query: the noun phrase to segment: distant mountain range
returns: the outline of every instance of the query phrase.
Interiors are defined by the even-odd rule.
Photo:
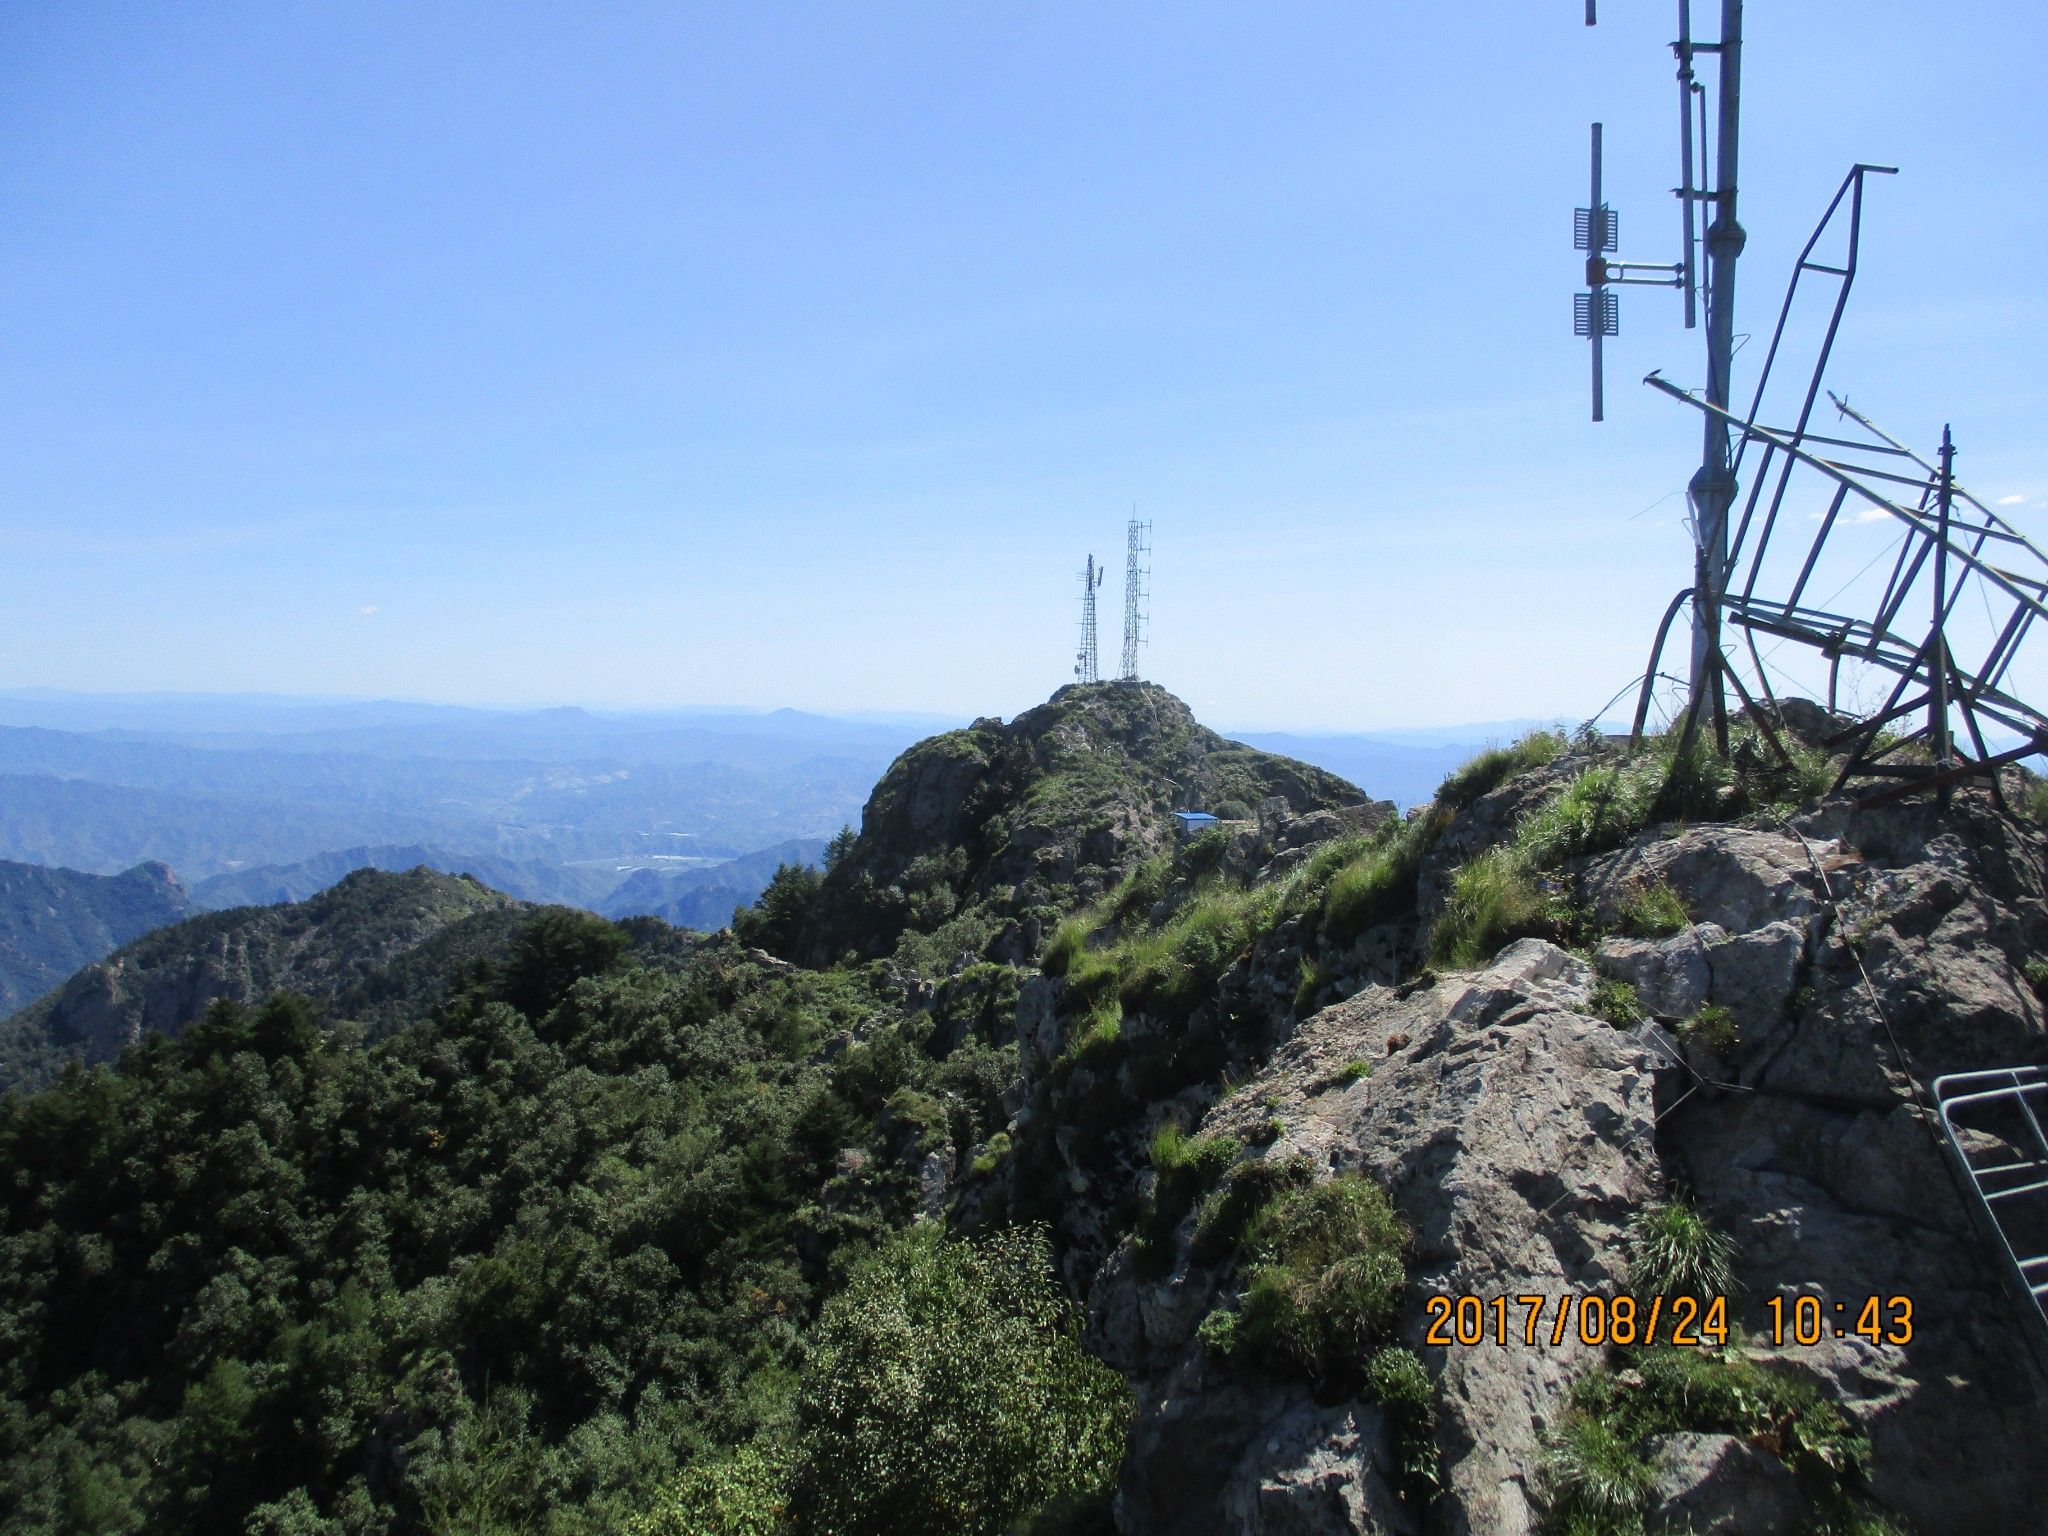
[[[724,926],[735,907],[752,903],[782,863],[816,864],[822,860],[825,838],[791,839],[738,858],[679,868],[656,866],[621,871],[617,865],[563,865],[470,854],[419,844],[362,846],[325,853],[287,865],[270,865],[213,877],[193,886],[190,901],[201,910],[305,900],[357,869],[406,870],[422,866],[452,874],[466,874],[522,900],[582,907],[609,917],[655,915],[681,927],[708,930]]]

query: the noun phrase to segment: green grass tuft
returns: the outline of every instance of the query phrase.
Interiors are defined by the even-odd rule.
[[[1632,1288],[1641,1295],[1686,1295],[1700,1297],[1728,1294],[1733,1288],[1732,1265],[1736,1250],[1733,1239],[1713,1228],[1696,1208],[1681,1198],[1646,1206],[1631,1222],[1627,1243]]]
[[[1567,750],[1568,743],[1561,733],[1554,731],[1535,731],[1512,744],[1482,752],[1449,775],[1438,789],[1435,803],[1453,810],[1462,809],[1515,777],[1555,760]]]
[[[1412,904],[1423,858],[1442,830],[1445,818],[1435,813],[1394,824],[1327,872],[1327,891],[1322,904],[1320,929],[1325,946],[1346,946],[1368,927],[1396,916]]]
[[[1679,897],[1666,882],[1659,880],[1652,884],[1632,887],[1617,904],[1617,915],[1620,931],[1629,936],[1646,939],[1666,937],[1682,932],[1690,926],[1690,918]]]
[[[1595,1015],[1620,1028],[1632,1028],[1643,1021],[1646,1014],[1636,990],[1630,983],[1601,975],[1595,980],[1592,997],[1592,1009]]]
[[[1391,1432],[1395,1457],[1394,1486],[1403,1497],[1419,1504],[1430,1502],[1442,1488],[1442,1469],[1435,1436],[1436,1421],[1433,1386],[1418,1356],[1403,1347],[1389,1346],[1377,1350],[1365,1364],[1365,1394],[1381,1406]]]
[[[1271,1365],[1296,1370],[1320,1385],[1346,1379],[1356,1372],[1368,1349],[1384,1340],[1395,1319],[1406,1278],[1401,1255],[1408,1236],[1382,1189],[1357,1174],[1341,1176],[1283,1193],[1260,1208],[1246,1227],[1243,1248],[1251,1262],[1238,1327],[1239,1346]]]
[[[1684,1041],[1720,1056],[1727,1056],[1740,1047],[1742,1040],[1740,1025],[1724,1005],[1710,1003],[1701,1007],[1696,1014],[1678,1026],[1678,1033]]]
[[[1554,935],[1560,926],[1557,911],[1528,868],[1509,848],[1492,848],[1469,861],[1453,875],[1450,895],[1429,936],[1430,963],[1460,970],[1485,965],[1505,944],[1523,937]]]

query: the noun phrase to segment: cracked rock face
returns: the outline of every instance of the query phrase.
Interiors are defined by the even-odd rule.
[[[1364,1172],[1384,1182],[1414,1235],[1413,1275],[1418,1292],[1491,1296],[1617,1286],[1619,1238],[1629,1214],[1657,1185],[1652,1126],[1655,1059],[1634,1040],[1585,1015],[1593,976],[1585,963],[1539,940],[1509,947],[1485,972],[1448,978],[1409,997],[1378,987],[1307,1019],[1260,1075],[1211,1113],[1201,1129],[1252,1139],[1254,1123],[1275,1114],[1287,1128],[1260,1156],[1305,1155],[1326,1172]],[[1192,1342],[1191,1295],[1206,1301],[1212,1282],[1184,1259],[1170,1278],[1150,1286],[1113,1263],[1090,1297],[1098,1333],[1138,1331],[1139,1412],[1118,1510],[1124,1532],[1401,1531],[1414,1513],[1369,1495],[1387,1462],[1383,1433],[1362,1417],[1348,1434],[1325,1440],[1305,1484],[1299,1442],[1265,1427],[1317,1409],[1306,1386],[1238,1378]],[[1554,1351],[1427,1347],[1418,1306],[1403,1337],[1437,1378],[1451,1531],[1526,1532],[1536,1524],[1527,1478],[1540,1456],[1539,1429],[1555,1412],[1569,1378],[1598,1354],[1572,1342]],[[1315,1524],[1261,1525],[1231,1490],[1289,1488],[1285,1509],[1315,1512]],[[1176,1324],[1155,1330],[1147,1292],[1179,1293]],[[1341,1473],[1356,1498],[1316,1499],[1300,1491]],[[1345,1082],[1345,1064],[1361,1058],[1379,1063],[1370,1078]]]

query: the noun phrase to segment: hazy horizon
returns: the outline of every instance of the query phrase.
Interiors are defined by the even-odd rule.
[[[657,706],[703,695],[821,708],[1014,714],[1070,676],[1082,560],[1105,561],[1103,650],[1116,654],[1125,517],[1154,520],[1153,629],[1142,667],[1211,720],[1337,730],[1594,711],[1642,667],[1654,621],[1692,569],[1681,491],[1698,458],[1698,422],[1635,382],[1653,367],[1695,384],[1701,347],[1664,293],[1624,295],[1603,427],[1587,422],[1584,348],[1571,337],[1571,209],[1585,198],[1587,123],[1605,122],[1608,186],[1632,259],[1667,260],[1676,241],[1669,7],[1613,3],[1596,30],[1571,5],[1385,10],[1343,5],[807,10],[768,6],[424,7],[358,0],[330,9],[17,5],[0,14],[8,304],[0,319],[0,546],[13,579],[0,618],[0,678],[91,690],[268,691]],[[1831,377],[1878,420],[1924,449],[1953,420],[1969,487],[2031,529],[2048,503],[2040,443],[2048,213],[2034,172],[2048,117],[2033,63],[2048,35],[2043,9],[1819,0],[1752,11],[1744,64],[1742,333],[1769,326],[1792,260],[1851,161],[1899,165],[1868,197],[1862,264]],[[1844,556],[1882,555],[1885,528],[1848,526]]]
[[[657,705],[610,705],[567,699],[490,703],[463,700],[370,694],[295,694],[266,691],[84,690],[31,685],[0,685],[0,717],[9,702],[92,705],[233,705],[273,707],[281,711],[341,707],[439,711],[525,717],[575,712],[606,720],[722,718],[768,718],[778,714],[794,714],[850,724],[950,728],[994,712],[986,710],[971,714],[919,709],[891,710],[858,706],[809,708],[769,703],[686,702]],[[1314,722],[1239,720],[1221,724],[1198,714],[1204,724],[1220,731],[1282,736],[1366,736],[1394,741],[1411,737],[1444,737],[1448,744],[1480,739],[1478,733],[1520,730],[1576,721],[1560,716],[1525,716],[1502,719],[1395,721],[1352,728]],[[1046,700],[1039,699],[999,714],[1005,720]]]

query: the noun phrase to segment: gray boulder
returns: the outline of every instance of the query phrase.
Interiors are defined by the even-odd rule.
[[[1723,1434],[1681,1433],[1658,1437],[1649,1448],[1655,1475],[1655,1501],[1648,1527],[1684,1531],[1694,1536],[1790,1536],[1804,1527],[1807,1511],[1796,1478],[1775,1456],[1738,1438]]]

